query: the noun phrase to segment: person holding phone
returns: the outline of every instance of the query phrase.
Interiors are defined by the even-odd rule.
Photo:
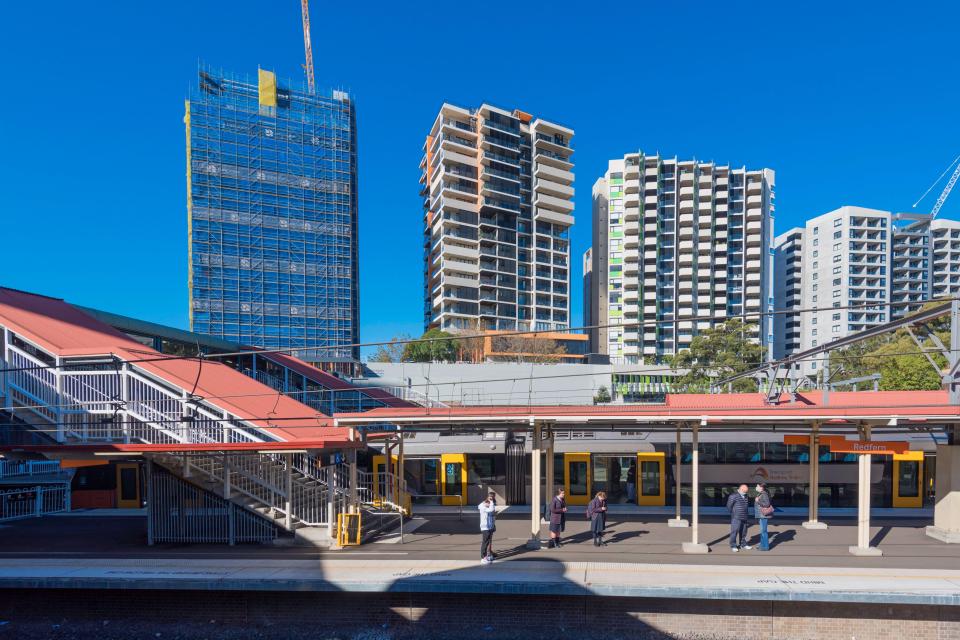
[[[491,490],[488,494],[488,498],[478,505],[478,510],[480,514],[480,530],[482,535],[481,550],[481,564],[488,564],[493,562],[494,558],[492,550],[492,543],[493,535],[496,529],[495,521],[496,511],[496,495]]]

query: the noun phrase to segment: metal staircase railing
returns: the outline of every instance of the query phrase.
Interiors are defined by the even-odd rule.
[[[0,353],[0,365],[7,369],[0,394],[7,409],[30,413],[34,424],[39,417],[59,443],[113,442],[159,444],[261,442],[277,438],[204,399],[192,399],[189,393],[130,363],[115,359],[83,363],[59,358],[36,349],[34,355],[6,340]],[[348,465],[323,465],[318,457],[307,454],[255,454],[167,455],[150,456],[185,479],[196,478],[218,495],[247,507],[288,530],[304,526],[328,526],[331,532],[338,514],[347,510],[355,495],[359,506],[409,513],[409,497],[405,482],[391,474],[357,472],[358,484],[356,494],[350,488],[352,474]]]

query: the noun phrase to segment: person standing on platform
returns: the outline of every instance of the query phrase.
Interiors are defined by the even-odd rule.
[[[547,548],[561,547],[561,534],[565,528],[565,524],[567,508],[565,501],[565,492],[563,488],[558,488],[556,494],[552,501],[550,507],[550,524],[549,528],[550,534],[550,540]]]
[[[732,551],[738,553],[741,549],[749,551],[752,547],[745,543],[749,522],[749,509],[748,488],[747,484],[741,484],[736,492],[731,494],[728,498],[726,506],[731,516],[729,543]]]
[[[760,526],[760,551],[769,551],[769,543],[768,528],[769,520],[772,516],[775,510],[770,496],[765,483],[758,483],[756,486],[757,495],[754,501],[754,514]]]
[[[636,490],[637,470],[635,462],[631,462],[627,474],[627,494],[628,502],[632,503],[636,501]]]
[[[591,522],[591,529],[593,536],[593,542],[594,546],[604,546],[607,544],[601,540],[604,532],[607,510],[607,502],[605,492],[601,491],[596,494],[594,499],[588,504],[586,512],[587,517]]]
[[[480,514],[480,528],[482,536],[481,551],[481,564],[488,564],[493,562],[492,545],[493,535],[496,529],[495,522],[496,509],[495,494],[490,492],[487,499],[478,505],[478,510]]]

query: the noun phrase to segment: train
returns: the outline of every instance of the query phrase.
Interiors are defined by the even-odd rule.
[[[403,475],[414,504],[464,505],[480,503],[493,490],[504,505],[529,505],[531,496],[529,433],[505,431],[468,434],[426,432],[404,433]],[[617,432],[569,431],[556,433],[553,459],[554,487],[564,487],[569,505],[585,505],[597,491],[606,491],[609,502],[650,507],[676,506],[675,480],[677,444],[672,434],[661,432]],[[724,506],[728,495],[742,483],[766,482],[778,507],[809,507],[810,450],[806,445],[785,444],[783,436],[769,433],[729,432],[702,435],[699,450],[699,502],[701,506]],[[871,503],[874,507],[919,508],[934,504],[935,442],[928,433],[910,436],[910,450],[893,456],[871,456]],[[856,508],[858,493],[857,455],[832,453],[828,445],[819,446],[819,507]],[[690,466],[691,444],[680,444],[681,505],[691,504]],[[375,472],[396,471],[398,458],[395,446],[389,470],[384,448],[378,446],[364,462]]]

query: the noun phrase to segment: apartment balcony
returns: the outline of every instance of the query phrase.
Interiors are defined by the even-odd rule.
[[[746,270],[749,272],[759,272],[761,269],[762,260],[749,260],[745,262],[746,266]]]
[[[569,214],[574,210],[574,203],[569,200],[542,193],[539,190],[534,197],[534,206],[541,208],[551,209],[560,213]]]
[[[574,196],[574,187],[543,179],[536,179],[533,186],[535,191],[538,195],[542,194],[555,197],[562,199],[568,199]],[[572,202],[570,207],[572,210]]]
[[[626,179],[623,186],[624,188],[624,194],[631,195],[635,194],[639,196],[640,190],[640,182],[637,180],[632,180]]]
[[[680,240],[693,238],[693,227],[691,223],[686,225],[681,225],[678,234]]]
[[[693,296],[690,294],[680,294],[678,297],[678,304],[687,306],[692,305],[693,300]]]
[[[459,275],[452,275],[445,272],[441,280],[441,284],[445,286],[469,287],[476,288],[478,285],[478,281],[476,277],[473,278]]]
[[[445,257],[459,258],[471,260],[478,260],[480,255],[479,250],[475,247],[468,247],[457,244],[445,243],[441,250],[441,255]]]
[[[640,252],[635,249],[631,250],[626,250],[624,253],[624,261],[628,263],[631,262],[638,262],[640,257]]]
[[[561,225],[570,226],[574,224],[574,216],[567,214],[558,212],[550,209],[537,206],[534,211],[534,219]],[[572,203],[569,203],[572,212]]]
[[[572,185],[575,177],[574,173],[568,170],[545,164],[537,164],[534,174],[534,178],[549,180],[567,185]]]
[[[633,233],[629,233],[624,236],[624,249],[638,249],[640,242],[640,236]]]
[[[678,279],[681,287],[686,286],[687,289],[690,289],[692,285],[693,273],[693,267],[683,267],[678,270]]]
[[[549,149],[543,148],[547,145],[539,141],[534,150],[534,160],[538,165],[541,163],[566,171],[572,170],[573,166],[573,162],[568,155],[557,153]]]
[[[624,218],[626,222],[638,222],[640,217],[640,211],[638,207],[626,207],[624,211]]]

